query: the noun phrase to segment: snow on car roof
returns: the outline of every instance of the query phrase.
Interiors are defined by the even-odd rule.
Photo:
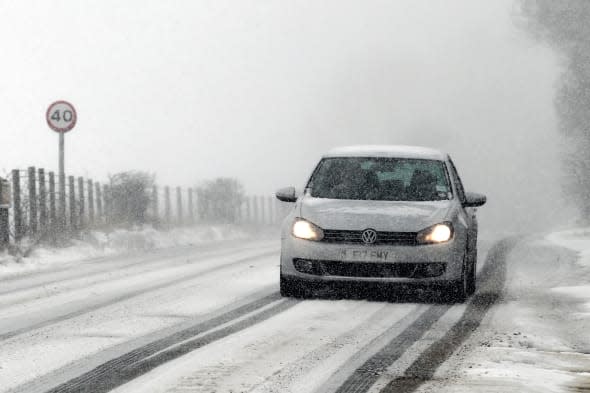
[[[407,158],[441,160],[445,160],[446,154],[438,150],[430,148],[417,146],[391,145],[358,145],[354,146],[347,146],[334,148],[329,151],[322,157],[384,157]]]

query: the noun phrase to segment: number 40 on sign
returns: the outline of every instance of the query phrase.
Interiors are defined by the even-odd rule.
[[[68,132],[75,127],[77,119],[77,115],[73,105],[65,101],[57,101],[52,103],[47,110],[46,116],[47,122],[50,128],[55,131],[61,133]]]

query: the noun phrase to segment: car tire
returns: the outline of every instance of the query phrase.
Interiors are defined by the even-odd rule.
[[[468,264],[467,287],[467,294],[470,296],[474,294],[476,290],[476,285],[477,263],[477,250],[469,252]]]
[[[469,296],[469,280],[466,260],[463,264],[463,266],[460,279],[450,284],[449,292],[450,300],[454,302],[461,303],[465,302]]]
[[[302,280],[293,278],[287,278],[281,274],[280,279],[280,293],[282,297],[306,298],[309,297],[309,292],[308,284]]]

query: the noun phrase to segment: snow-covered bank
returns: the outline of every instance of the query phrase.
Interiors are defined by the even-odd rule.
[[[590,228],[557,232],[540,239],[529,239],[521,242],[510,254],[507,261],[507,281],[502,301],[490,311],[477,331],[435,374],[435,379],[421,386],[419,392],[441,391],[448,392],[553,392],[586,391],[590,386]]]
[[[217,241],[245,239],[251,237],[253,232],[250,228],[234,225],[200,225],[191,227],[177,228],[164,231],[157,230],[152,227],[145,227],[132,230],[114,230],[109,232],[97,231],[91,231],[81,234],[78,239],[72,239],[69,246],[57,248],[41,244],[33,248],[32,252],[25,257],[11,255],[7,252],[0,253],[0,278],[48,268],[72,262],[122,254],[174,247],[204,244]]]
[[[554,233],[548,236],[548,240],[563,247],[576,251],[578,255],[577,263],[586,268],[590,268],[590,228],[584,228]],[[583,306],[577,316],[590,318],[590,280],[581,280],[580,285],[557,287],[553,288],[553,291],[568,296],[581,302],[583,302]]]

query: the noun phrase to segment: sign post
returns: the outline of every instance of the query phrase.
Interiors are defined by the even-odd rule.
[[[66,202],[65,179],[65,133],[73,129],[77,121],[77,114],[72,104],[65,101],[56,101],[49,106],[46,113],[46,119],[48,124],[51,129],[59,134],[59,190],[58,231],[61,232],[65,230],[66,224]]]
[[[10,187],[9,183],[6,179],[0,178],[0,250],[1,250],[8,246],[9,242],[9,210],[10,204]]]

